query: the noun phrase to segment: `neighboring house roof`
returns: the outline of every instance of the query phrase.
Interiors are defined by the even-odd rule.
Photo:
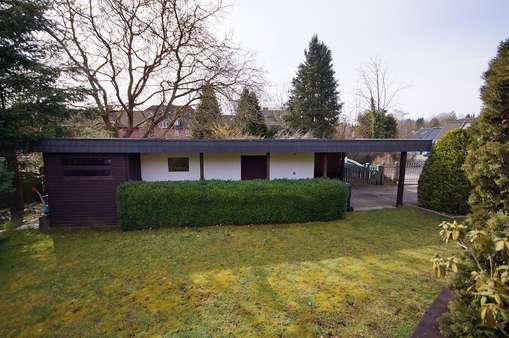
[[[227,123],[232,123],[234,121],[235,115],[227,114],[222,114],[221,116],[222,122]]]
[[[181,138],[190,137],[190,133],[189,126],[192,115],[195,110],[191,107],[184,107],[182,112],[171,128],[170,127],[173,117],[172,113],[184,106],[171,105],[169,111],[169,117],[162,120],[158,123],[152,131],[150,137],[157,138]],[[152,116],[157,110],[159,106],[153,105],[142,111],[135,111],[133,115],[133,122],[134,128],[129,138],[143,138],[144,134],[144,130],[147,126],[141,123]],[[127,114],[122,114],[120,121],[120,136],[123,136],[123,132],[127,130],[128,123]],[[118,109],[113,112],[113,114],[119,114],[122,109]]]
[[[433,140],[433,144],[434,143],[444,136],[448,132],[455,129],[464,129],[469,127],[475,120],[475,118],[465,118],[449,122],[443,127],[427,128],[423,128],[413,131],[410,138],[414,139]]]
[[[469,127],[475,120],[475,118],[463,118],[465,119],[460,119],[453,121],[447,123],[442,129],[440,134],[437,139],[439,139],[445,135],[448,132],[455,129],[464,129]]]
[[[185,107],[176,105],[171,105],[171,106],[169,110],[170,115],[178,109],[182,109],[182,111],[179,119],[184,123],[182,124],[188,124],[188,123],[192,116],[195,111],[196,110],[189,106]],[[157,111],[158,107],[159,106],[155,105],[148,108],[143,112],[151,114],[153,114]]]
[[[396,139],[357,139],[353,140],[337,139],[263,139],[249,140],[243,139],[213,140],[191,139],[170,140],[166,139],[121,139],[117,138],[105,139],[58,138],[36,141],[31,144],[31,151],[50,153],[133,153],[196,152],[230,153],[279,152],[366,152],[394,152],[417,151],[431,151],[432,140]]]
[[[265,122],[268,127],[272,127],[281,126],[283,125],[283,117],[285,113],[285,110],[279,109],[270,109],[267,107],[263,107],[261,112],[264,118]]]
[[[413,131],[411,136],[410,137],[414,139],[428,140],[432,140],[434,142],[433,143],[437,141],[442,131],[442,128],[436,127],[438,128],[423,128]]]
[[[157,110],[159,106],[157,105],[153,105],[144,110],[135,111],[133,114],[133,121],[134,125],[137,125],[153,115]],[[191,107],[185,107],[180,118],[183,125],[186,125],[192,115],[195,110]],[[127,127],[128,123],[127,114],[122,114],[120,121],[120,127]],[[169,111],[170,114],[176,111],[177,109],[182,108],[182,106],[176,105],[171,105]],[[122,110],[116,110],[113,114],[118,114]]]
[[[174,135],[174,133],[169,133],[165,135],[169,137],[182,136],[189,136],[190,122],[195,111],[192,107],[187,107],[177,122],[177,124],[173,126],[173,129],[179,129],[183,130],[178,135]],[[280,109],[270,109],[265,106],[262,110],[262,114],[268,127],[282,126],[282,121],[285,111]],[[133,122],[135,126],[139,124],[154,114],[158,107],[157,105],[153,105],[144,110],[135,111],[133,115]],[[232,123],[234,119],[235,115],[228,114],[224,114],[221,116],[223,123]],[[120,128],[127,128],[128,122],[126,114],[122,114],[120,121]],[[163,129],[169,128],[168,121],[171,119],[169,118],[163,120],[159,123],[158,128]],[[172,105],[169,111],[171,115],[176,109],[183,107],[182,106]],[[122,111],[118,106],[113,112],[114,115],[118,114]],[[141,133],[134,132],[132,137],[140,137]],[[155,132],[155,137],[161,137],[161,133]]]

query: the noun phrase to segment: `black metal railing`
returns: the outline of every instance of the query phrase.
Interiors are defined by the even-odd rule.
[[[399,177],[399,162],[394,162],[390,164],[380,165],[367,163],[365,164],[361,164],[350,159],[345,159],[345,165],[344,180],[349,183],[356,185],[363,184],[374,185],[393,184],[397,184]],[[412,160],[407,161],[405,173],[405,185],[417,185],[421,173],[424,165],[425,161],[421,160]]]
[[[406,165],[405,176],[405,185],[417,185],[421,173],[425,162],[424,160],[409,160]],[[399,174],[399,162],[395,162],[384,166],[384,172],[383,174],[384,178],[384,182],[388,183],[392,183],[396,184],[398,182]]]
[[[344,180],[349,183],[354,184],[366,184],[379,185],[383,184],[383,174],[384,170],[383,165],[375,165],[367,163],[365,164],[361,164],[350,159],[345,159],[345,165]]]

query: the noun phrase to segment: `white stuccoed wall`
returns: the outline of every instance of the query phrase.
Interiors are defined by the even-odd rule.
[[[142,181],[172,181],[195,180],[200,180],[199,153],[191,153],[187,154],[183,153],[147,153],[147,154],[140,154],[141,170]],[[189,172],[168,172],[168,157],[189,157]]]
[[[177,153],[173,154],[167,153],[157,153],[155,154],[141,154],[140,158],[141,162],[141,173],[143,181],[167,181],[200,180],[199,153]],[[302,179],[314,177],[314,153],[270,153],[270,179]],[[205,179],[229,180],[241,180],[241,153],[204,153],[204,175]],[[168,172],[168,157],[189,157],[189,172]],[[263,155],[265,154],[250,154],[242,155]]]
[[[270,179],[299,179],[314,178],[314,153],[270,153]]]
[[[204,179],[229,180],[241,180],[241,161],[239,153],[204,153]]]

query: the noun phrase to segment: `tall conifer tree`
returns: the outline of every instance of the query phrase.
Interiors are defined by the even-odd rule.
[[[83,92],[81,88],[64,86],[59,79],[66,70],[57,66],[59,48],[55,43],[48,39],[45,33],[53,25],[45,16],[50,4],[48,0],[4,0],[0,4],[0,155],[6,159],[8,171],[13,175],[13,186],[5,189],[16,191],[11,199],[11,215],[13,223],[20,224],[23,217],[24,204],[22,185],[22,179],[19,169],[18,154],[26,148],[29,141],[37,138],[63,135],[62,122],[78,111],[70,108],[71,103],[81,100]]]
[[[214,129],[217,124],[221,122],[221,113],[219,105],[213,86],[206,84],[203,89],[201,101],[193,116],[191,123],[191,133],[194,138],[210,138],[214,137]]]
[[[339,99],[338,84],[334,76],[332,57],[330,49],[314,35],[309,44],[308,48],[305,52],[305,61],[299,65],[296,77],[292,81],[292,86],[288,103],[288,113],[285,118],[289,128],[297,132],[306,133],[310,132],[315,137],[323,138],[332,136],[340,114],[342,106]]]
[[[258,98],[255,92],[245,88],[244,89],[241,94],[235,117],[235,122],[237,126],[243,134],[255,136],[265,136],[267,133],[267,127],[264,120]]]
[[[445,337],[507,337],[509,330],[509,282],[508,278],[509,264],[509,39],[500,44],[497,55],[490,63],[489,69],[484,73],[484,84],[481,90],[482,110],[479,118],[471,128],[472,136],[464,166],[466,174],[473,187],[469,200],[471,211],[463,226],[455,223],[443,223],[441,233],[443,240],[452,239],[458,242],[464,253],[457,262],[443,259],[435,259],[435,267],[459,267],[459,272],[453,280],[452,287],[456,295],[449,305],[449,312],[442,321],[441,328]]]

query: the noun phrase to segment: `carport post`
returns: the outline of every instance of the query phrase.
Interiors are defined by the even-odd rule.
[[[323,176],[321,177],[327,178],[328,176],[328,154],[324,154],[323,159]]]
[[[205,153],[201,152],[199,154],[200,173],[200,180],[204,180],[204,154]]]
[[[339,179],[343,181],[344,181],[345,164],[345,160],[346,154],[347,153],[343,152],[341,153],[340,154],[340,159],[341,163],[340,164],[340,168]]]
[[[407,156],[407,152],[401,152],[400,158],[399,169],[398,187],[397,192],[397,196],[396,207],[401,207],[403,204],[404,185]]]
[[[270,179],[270,152],[267,152],[266,155],[266,169],[267,177],[266,177],[269,181]]]

